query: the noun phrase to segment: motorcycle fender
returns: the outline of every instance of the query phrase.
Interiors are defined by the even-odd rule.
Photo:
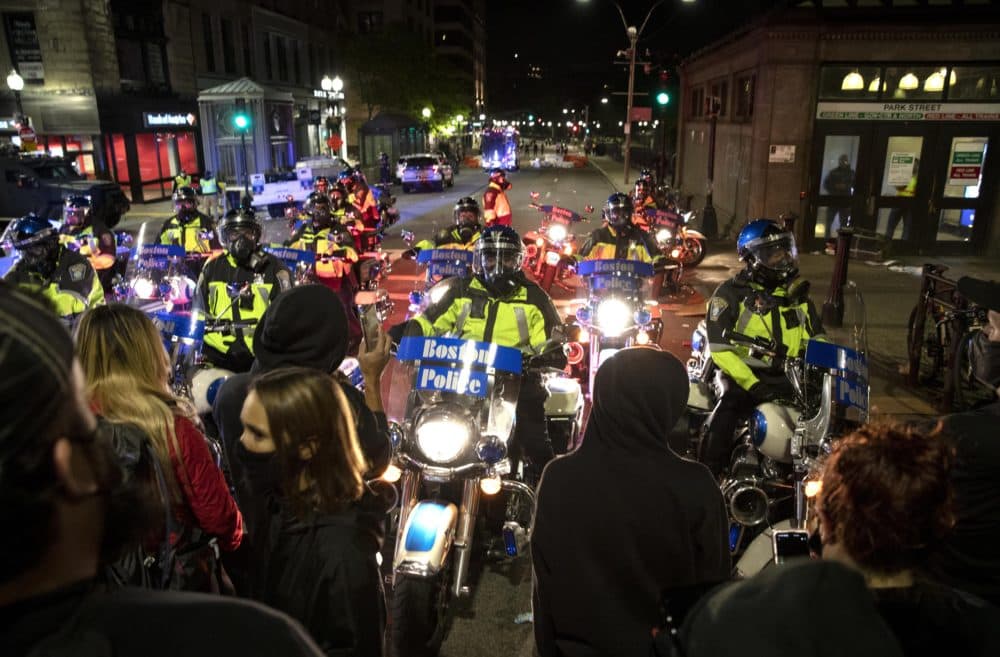
[[[429,501],[420,501],[410,512],[395,555],[394,571],[413,575],[429,577],[438,573],[443,567],[454,537],[457,520],[457,509],[454,504]]]
[[[544,407],[546,417],[576,416],[583,403],[583,394],[579,382],[572,378],[566,377],[559,377],[546,383],[547,396]]]
[[[686,230],[686,237],[691,238],[702,240],[706,239],[704,235],[698,231],[690,229]]]

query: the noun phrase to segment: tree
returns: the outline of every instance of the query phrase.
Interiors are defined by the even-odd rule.
[[[462,80],[460,75],[448,62],[436,57],[431,46],[418,35],[406,29],[402,24],[394,23],[379,31],[344,37],[343,59],[346,69],[347,82],[357,93],[367,108],[369,121],[378,109],[396,109],[418,117],[423,106],[432,108],[432,127],[444,124],[458,113],[469,116],[472,96],[471,84]]]

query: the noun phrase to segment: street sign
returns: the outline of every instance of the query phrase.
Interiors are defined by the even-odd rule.
[[[967,141],[956,141],[952,155],[949,171],[949,180],[947,184],[969,186],[970,183],[974,185],[981,175],[983,159],[987,144],[985,138],[971,138]]]
[[[35,151],[37,148],[37,137],[35,131],[29,125],[23,125],[19,130],[18,134],[21,141],[21,151],[26,152]]]
[[[645,107],[633,106],[631,109],[630,121],[652,121],[652,107]]]

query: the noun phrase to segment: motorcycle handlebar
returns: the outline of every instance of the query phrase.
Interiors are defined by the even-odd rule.
[[[772,354],[776,354],[776,349],[773,341],[758,337],[753,337],[731,330],[725,330],[723,333],[723,338],[730,342],[743,344],[752,347],[764,350]]]

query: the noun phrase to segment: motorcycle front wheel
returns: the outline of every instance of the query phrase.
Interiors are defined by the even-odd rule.
[[[427,578],[399,575],[393,590],[390,614],[390,640],[392,657],[432,657],[438,654],[451,620],[449,578],[450,568],[446,567],[435,576]]]
[[[707,246],[704,240],[692,237],[688,237],[684,239],[684,246],[682,260],[682,264],[687,267],[692,267],[696,266],[702,262],[706,256],[707,252]]]

